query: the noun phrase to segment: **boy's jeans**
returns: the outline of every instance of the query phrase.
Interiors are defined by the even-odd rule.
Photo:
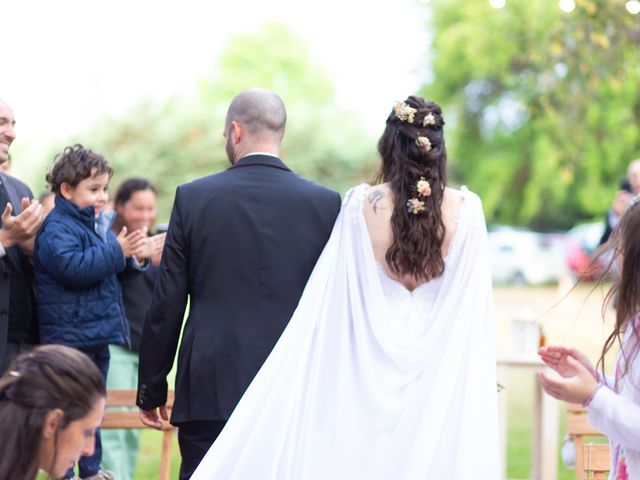
[[[98,429],[95,434],[95,449],[93,455],[89,456],[82,456],[79,461],[79,478],[85,478],[96,475],[99,471],[102,458],[102,454],[100,430]],[[110,357],[109,348],[107,344],[102,346],[86,348],[77,348],[84,353],[91,359],[101,372],[106,381]],[[66,472],[65,478],[74,478],[74,473],[72,468]]]

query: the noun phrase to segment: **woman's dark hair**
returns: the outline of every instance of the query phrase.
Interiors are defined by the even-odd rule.
[[[620,274],[606,296],[603,309],[603,314],[607,307],[615,303],[616,311],[616,318],[613,331],[606,340],[599,359],[598,364],[604,374],[605,356],[615,342],[622,346],[622,338],[627,328],[631,328],[635,339],[635,351],[631,352],[622,351],[623,355],[631,354],[633,358],[625,358],[625,362],[628,367],[640,348],[640,332],[634,321],[635,317],[640,311],[640,280],[638,276],[640,272],[640,239],[637,234],[640,230],[640,206],[634,203],[623,215],[614,230],[609,240],[597,256],[595,261],[602,257],[602,252],[611,248],[613,256],[609,266],[611,267],[618,256],[622,261]]]
[[[156,194],[158,193],[151,183],[145,179],[141,178],[131,178],[124,181],[118,188],[115,195],[114,202],[115,205],[122,205],[129,201],[132,195],[137,192],[149,190]]]
[[[32,352],[20,355],[11,364],[8,370],[0,379],[0,463],[0,479],[32,480],[37,475],[42,447],[42,432],[48,413],[55,409],[60,409],[64,415],[58,426],[54,441],[54,455],[49,471],[52,476],[56,458],[58,434],[72,422],[86,417],[95,406],[98,399],[106,397],[106,389],[103,376],[93,362],[83,353],[75,349],[59,345],[47,345],[36,348]]]
[[[68,183],[71,187],[76,187],[81,181],[94,175],[108,174],[111,179],[113,172],[104,157],[78,144],[66,147],[63,152],[57,155],[54,159],[54,164],[51,170],[46,176],[46,180],[52,192],[59,194],[62,183]]]
[[[378,149],[382,162],[375,183],[388,182],[394,198],[394,210],[391,217],[393,242],[386,254],[386,260],[391,271],[398,276],[409,275],[424,281],[440,276],[444,271],[442,248],[445,232],[441,211],[446,180],[446,152],[443,131],[444,122],[441,109],[436,103],[412,95],[402,104],[397,104],[386,120],[386,127],[378,143]],[[424,202],[424,210],[416,214],[409,212],[407,206],[409,199],[418,198]],[[429,196],[419,197],[416,184],[422,177],[429,182],[431,192]]]

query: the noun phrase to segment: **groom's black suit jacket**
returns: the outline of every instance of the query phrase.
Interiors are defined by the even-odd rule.
[[[293,313],[309,276],[330,234],[340,207],[340,198],[337,193],[302,178],[292,172],[278,158],[258,154],[244,157],[226,171],[178,187],[172,212],[158,279],[143,331],[140,354],[138,406],[148,411],[165,403],[167,390],[166,377],[172,366],[189,297],[189,313],[182,337],[178,359],[175,401],[171,421],[175,424],[192,421],[226,420],[272,349]]]

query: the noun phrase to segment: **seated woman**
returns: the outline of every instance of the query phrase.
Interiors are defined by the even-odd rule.
[[[58,345],[45,345],[18,357],[13,361],[8,370],[0,379],[0,478],[30,479],[62,478],[67,470],[75,466],[80,456],[93,454],[95,433],[101,423],[106,403],[106,390],[103,376],[94,364],[86,355],[75,349]]]

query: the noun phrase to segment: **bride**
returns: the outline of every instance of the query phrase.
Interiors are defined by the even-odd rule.
[[[441,109],[437,104],[412,95],[391,111],[378,147],[382,162],[376,186],[358,185],[347,193],[330,239],[309,280],[299,304],[286,330],[238,405],[227,424],[191,479],[274,480],[499,479],[495,364],[495,330],[485,225],[480,199],[469,191],[446,188],[446,156]]]

